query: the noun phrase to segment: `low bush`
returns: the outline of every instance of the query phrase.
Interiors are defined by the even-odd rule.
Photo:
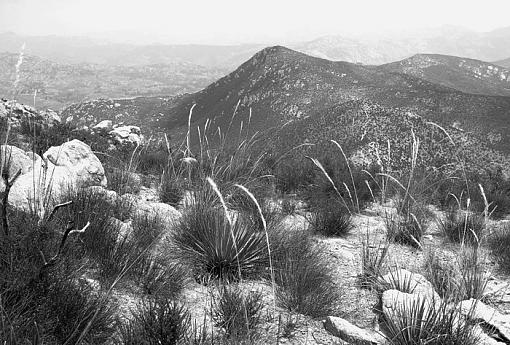
[[[277,303],[291,311],[315,317],[328,315],[332,315],[336,312],[340,296],[329,266],[324,249],[318,244],[314,243],[308,232],[300,230],[276,228],[270,234],[270,241],[273,260],[272,260],[277,288]]]
[[[216,326],[224,330],[227,337],[237,339],[251,338],[255,334],[256,328],[260,322],[260,312],[263,306],[262,299],[262,293],[254,291],[245,292],[237,286],[224,286],[220,288],[219,295],[213,302],[213,316]]]

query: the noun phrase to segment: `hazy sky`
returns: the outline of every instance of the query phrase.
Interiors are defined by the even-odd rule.
[[[0,0],[0,30],[35,35],[57,34],[62,35],[91,35],[100,36],[106,33],[114,33],[118,36],[146,37],[148,41],[163,40],[178,43],[221,43],[295,41],[313,38],[327,34],[378,33],[390,30],[404,32],[411,29],[444,25],[458,25],[479,31],[486,31],[510,25],[510,0],[418,0],[323,0],[301,1],[279,0],[185,0],[179,1],[167,0]]]

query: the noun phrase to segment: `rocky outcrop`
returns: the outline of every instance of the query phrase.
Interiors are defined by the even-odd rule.
[[[8,101],[3,99],[0,102],[0,118],[9,118],[12,127],[19,127],[23,119],[28,119],[46,125],[50,127],[58,123],[61,123],[61,119],[59,115],[54,111],[50,109],[43,111],[38,111],[34,108],[30,106],[18,103],[12,100]]]

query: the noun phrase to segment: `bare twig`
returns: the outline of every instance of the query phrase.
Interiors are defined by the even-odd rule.
[[[9,235],[9,225],[7,213],[8,200],[11,187],[12,187],[15,182],[19,177],[21,174],[21,169],[19,169],[12,179],[2,173],[2,176],[4,180],[5,186],[6,184],[4,194],[2,200],[2,224],[4,232],[4,234],[7,238]]]

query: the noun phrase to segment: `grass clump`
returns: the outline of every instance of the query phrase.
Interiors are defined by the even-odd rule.
[[[159,195],[161,202],[166,203],[172,206],[177,207],[182,200],[184,196],[184,192],[183,183],[178,177],[172,177],[168,174],[163,174],[162,177],[160,186]]]
[[[479,246],[480,243],[484,234],[485,224],[485,218],[481,215],[467,211],[461,211],[459,208],[453,207],[446,212],[445,220],[439,222],[441,229],[447,238],[452,242]]]
[[[261,291],[255,291],[245,292],[237,286],[229,286],[227,285],[220,288],[219,295],[213,303],[213,319],[217,327],[223,329],[227,338],[238,339],[252,338],[255,334],[257,325],[260,323],[260,312],[263,307]]]
[[[267,264],[268,256],[264,235],[240,216],[228,221],[222,209],[207,206],[199,204],[190,207],[183,215],[172,237],[175,244],[185,261],[192,267],[195,277],[202,281],[210,278],[232,280],[239,280],[239,270],[243,277],[254,275]]]
[[[340,296],[331,273],[331,269],[320,245],[313,242],[310,236],[306,231],[290,229],[286,230],[279,229],[272,232],[270,241],[275,275],[277,303],[291,311],[315,317],[328,315],[332,315],[336,312]]]
[[[492,255],[498,263],[501,270],[505,272],[510,272],[510,226],[506,226],[501,228],[494,231],[489,237],[488,244]]]
[[[424,271],[425,269],[425,276],[432,285],[441,298],[445,299],[455,295],[459,288],[458,283],[458,270],[454,265],[446,260],[441,259],[435,252],[429,251],[426,256]]]
[[[353,226],[351,216],[349,213],[344,211],[341,205],[334,205],[327,207],[313,210],[310,219],[311,230],[316,233],[329,237],[339,237],[347,235],[352,230]]]
[[[191,317],[189,311],[183,306],[174,301],[167,299],[146,299],[138,304],[138,305],[132,312],[132,319],[126,322],[120,329],[120,337],[122,345],[155,344],[186,344],[191,327]]]
[[[370,288],[376,286],[382,275],[382,273],[389,248],[389,243],[380,241],[376,244],[371,243],[369,233],[367,230],[366,237],[362,242],[361,254],[362,264],[362,272],[359,278],[360,284],[362,288]]]

